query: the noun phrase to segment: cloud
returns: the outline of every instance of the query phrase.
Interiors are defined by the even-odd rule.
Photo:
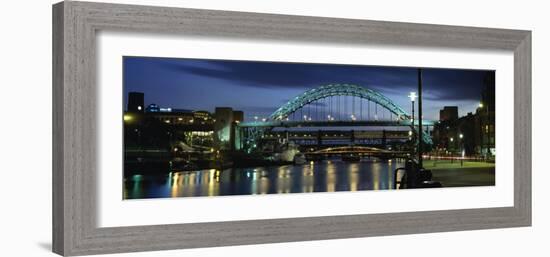
[[[348,65],[291,63],[244,61],[164,58],[152,58],[134,57],[133,61],[141,63],[141,72],[147,71],[147,74],[141,76],[146,77],[150,80],[161,79],[167,81],[192,81],[197,86],[204,85],[215,80],[221,85],[230,85],[234,87],[275,90],[280,95],[287,93],[291,94],[331,83],[342,83],[355,84],[367,87],[389,96],[405,96],[411,91],[417,91],[417,68]],[[423,70],[423,98],[429,101],[478,101],[481,96],[481,92],[486,71],[441,69],[427,68]],[[287,98],[291,98],[296,95],[288,95]],[[189,86],[186,82],[180,85]],[[246,94],[245,89],[242,94]]]

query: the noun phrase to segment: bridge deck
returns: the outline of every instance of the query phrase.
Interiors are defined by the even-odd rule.
[[[284,127],[288,128],[293,127],[332,127],[371,126],[375,127],[390,126],[411,126],[411,122],[407,120],[405,121],[400,121],[267,121],[243,122],[236,125],[239,127],[245,128],[256,127],[260,128],[279,127]],[[433,126],[434,122],[430,120],[423,120],[423,126]]]

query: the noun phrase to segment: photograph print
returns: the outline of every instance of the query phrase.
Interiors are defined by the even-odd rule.
[[[124,56],[123,61],[123,110],[122,117],[124,138],[123,199],[135,199],[302,193],[340,192],[379,190],[487,186],[495,186],[495,70],[486,70],[303,63]]]

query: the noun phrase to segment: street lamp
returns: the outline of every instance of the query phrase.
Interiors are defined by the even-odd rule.
[[[483,145],[484,141],[487,142],[486,147],[485,154],[489,154],[489,133],[486,129],[485,133],[486,135],[486,140],[484,140],[485,138],[483,130],[483,127],[488,125],[490,121],[489,116],[489,105],[485,106],[481,101],[479,104],[479,109],[485,108],[485,115],[482,115],[483,111],[484,110],[480,110],[479,114],[480,132],[480,154],[483,154]]]
[[[412,112],[411,119],[412,125],[414,128],[414,106],[415,100],[417,97],[416,92],[409,92],[411,93],[407,96],[410,98],[412,105]]]
[[[465,152],[464,141],[462,140],[464,136],[463,135],[461,132],[459,135],[460,140],[461,152],[461,166],[463,166],[463,161],[465,156]]]
[[[130,121],[134,118],[130,115],[125,114],[124,116],[123,114],[123,120],[126,122]]]
[[[414,108],[415,100],[417,97],[416,92],[409,92],[411,93],[407,96],[410,98],[412,106],[411,119],[411,123],[413,131],[414,129]],[[409,135],[413,134],[412,133],[412,131],[410,131]],[[414,145],[414,143],[412,144]],[[414,150],[414,146],[413,147]]]

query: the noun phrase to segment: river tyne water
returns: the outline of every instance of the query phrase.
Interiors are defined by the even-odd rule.
[[[351,191],[366,190],[381,190],[393,188],[393,174],[395,169],[405,164],[401,162],[391,161],[363,160],[359,162],[345,162],[337,160],[329,160],[320,162],[310,163],[302,165],[290,165],[267,167],[245,168],[234,168],[221,171],[213,169],[209,170],[174,172],[164,175],[131,175],[124,180],[124,199],[162,198],[177,197],[208,196],[269,194],[319,192]]]

